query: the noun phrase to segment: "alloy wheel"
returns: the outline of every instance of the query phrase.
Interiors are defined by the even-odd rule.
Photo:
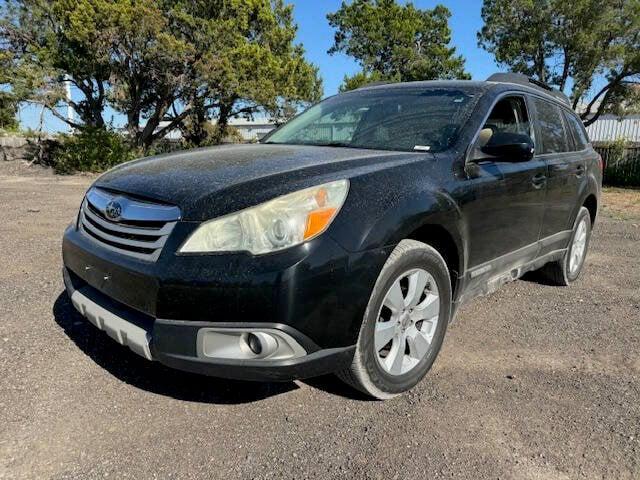
[[[570,252],[569,269],[572,275],[576,273],[580,268],[583,260],[586,247],[587,235],[587,219],[585,216],[579,223],[576,230]]]
[[[404,375],[413,369],[428,354],[437,326],[440,310],[439,294],[436,282],[432,275],[425,270],[418,268],[405,272],[394,281],[385,296],[376,321],[374,339],[377,360],[382,368],[391,375]]]

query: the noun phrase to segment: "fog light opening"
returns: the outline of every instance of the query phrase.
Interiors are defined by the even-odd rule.
[[[222,328],[201,328],[198,333],[197,343],[198,355],[201,358],[213,359],[260,360],[281,360],[300,357],[308,353],[294,339],[286,333],[278,330],[266,328]]]
[[[248,333],[246,340],[247,345],[253,354],[258,355],[262,354],[263,348],[262,343],[259,337],[253,333]]]

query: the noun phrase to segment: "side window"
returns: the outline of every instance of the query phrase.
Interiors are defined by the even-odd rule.
[[[533,101],[538,115],[538,119],[542,144],[540,153],[558,153],[570,151],[569,142],[564,128],[563,117],[560,107],[534,96]]]
[[[585,149],[589,142],[586,132],[582,123],[576,116],[570,113],[565,111],[564,114],[568,125],[573,137],[575,146],[575,150],[579,151]]]
[[[494,134],[499,132],[520,133],[532,136],[530,123],[525,101],[523,97],[517,96],[506,97],[497,102],[486,121],[480,133],[477,148],[481,148],[486,145]]]

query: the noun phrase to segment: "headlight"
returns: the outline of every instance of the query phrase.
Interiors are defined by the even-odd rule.
[[[285,249],[302,243],[323,233],[331,223],[341,208],[347,195],[349,184],[348,180],[340,180],[288,194],[254,207],[203,223],[187,240],[180,249],[180,253],[195,253],[237,251],[248,251],[254,254],[261,254]]]

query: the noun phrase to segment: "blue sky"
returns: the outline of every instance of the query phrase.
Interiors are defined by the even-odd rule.
[[[339,9],[342,0],[287,0],[295,6],[294,14],[299,27],[297,40],[304,45],[309,60],[320,67],[320,73],[324,81],[325,96],[335,94],[345,74],[351,74],[359,70],[357,66],[349,57],[341,54],[330,56],[326,53],[333,43],[334,30],[330,27],[326,19],[326,15]],[[481,13],[482,0],[450,0],[446,1],[412,0],[415,6],[422,9],[430,9],[441,3],[448,7],[451,12],[450,25],[452,32],[452,42],[458,53],[463,55],[466,60],[466,68],[476,80],[485,80],[490,74],[499,70],[494,61],[493,56],[477,46],[476,33],[482,27]]]
[[[330,56],[326,53],[332,44],[334,32],[326,20],[326,14],[338,10],[342,0],[285,0],[295,6],[294,15],[299,28],[297,40],[305,47],[307,59],[318,66],[324,83],[324,96],[335,95],[345,75],[352,74],[359,70],[357,64],[348,57],[341,54]],[[495,64],[492,56],[477,46],[476,34],[482,24],[480,13],[482,4],[481,0],[451,0],[445,1],[413,0],[413,4],[419,8],[432,8],[439,3],[446,5],[451,12],[450,25],[452,32],[452,43],[456,48],[458,54],[462,54],[466,61],[466,70],[471,73],[473,79],[483,80],[499,69]],[[37,128],[40,120],[40,108],[26,107],[20,111],[21,122],[24,127]],[[49,114],[45,114],[45,130],[52,132],[67,130],[66,126]],[[400,0],[401,4],[407,1]],[[118,124],[118,118],[114,119]]]

